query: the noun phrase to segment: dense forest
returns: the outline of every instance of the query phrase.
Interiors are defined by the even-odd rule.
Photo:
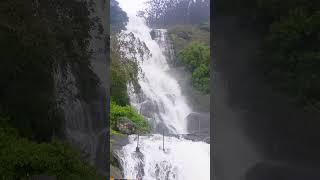
[[[0,2],[0,45],[1,51],[0,74],[0,163],[0,179],[22,179],[41,174],[55,176],[59,179],[91,179],[100,178],[95,169],[86,163],[78,151],[69,145],[64,139],[64,126],[61,111],[58,104],[65,103],[57,99],[54,84],[54,73],[57,66],[67,69],[67,67],[78,67],[71,70],[76,73],[79,69],[82,73],[76,80],[81,90],[80,95],[85,100],[93,95],[88,87],[94,87],[97,83],[97,78],[91,69],[89,60],[91,53],[89,46],[90,30],[94,28],[93,20],[89,18],[89,6],[86,1],[42,0],[38,1],[28,0],[23,1],[15,0],[5,0]],[[81,82],[82,75],[91,80]]]
[[[320,74],[319,70],[320,66],[319,55],[320,50],[317,44],[319,41],[320,18],[319,9],[319,1],[315,0],[287,0],[289,1],[277,0],[272,1],[264,0],[247,0],[245,1],[232,1],[234,6],[231,8],[227,8],[228,1],[218,1],[215,3],[216,15],[228,15],[241,17],[245,21],[253,27],[259,32],[263,40],[263,42],[260,54],[261,60],[257,63],[257,67],[261,69],[262,75],[275,89],[288,95],[298,104],[306,106],[310,108],[319,110],[320,93]]]

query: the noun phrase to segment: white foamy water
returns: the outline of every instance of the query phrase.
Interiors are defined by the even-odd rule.
[[[151,57],[143,61],[139,61],[143,74],[144,75],[140,77],[139,82],[141,89],[146,101],[148,100],[152,102],[159,110],[156,112],[159,116],[159,118],[156,117],[152,119],[158,122],[162,122],[170,132],[177,133],[186,133],[187,125],[185,119],[191,111],[190,107],[187,105],[185,97],[182,95],[180,86],[176,80],[168,74],[169,67],[162,49],[158,43],[154,40],[152,40],[150,33],[151,29],[147,27],[143,19],[139,17],[135,16],[129,16],[129,21],[127,27],[127,33],[132,32],[136,38],[145,43],[151,54]],[[165,30],[157,30],[159,33],[159,41],[164,41],[164,36]],[[139,104],[145,103],[143,102],[135,102],[133,98],[131,98],[131,102],[135,104],[137,108],[140,108]]]
[[[162,135],[154,135],[149,137],[145,136],[139,138],[140,152],[144,155],[143,158],[139,158],[136,154],[135,150],[136,146],[136,136],[133,135],[129,137],[130,144],[129,144],[123,148],[124,155],[126,158],[122,159],[125,166],[124,170],[125,178],[130,178],[135,179],[138,172],[136,168],[141,163],[145,166],[143,179],[150,180],[156,179],[163,180],[167,179],[174,180],[172,179],[187,180],[210,180],[210,145],[204,142],[196,142],[184,139],[183,138],[179,139],[175,137],[165,137],[165,153],[162,149]]]
[[[150,34],[151,30],[142,18],[135,16],[138,11],[144,9],[144,0],[118,0],[120,6],[127,14],[129,18],[125,33],[133,33],[136,38],[143,42],[150,51],[151,56],[143,60],[139,61],[142,72],[139,81],[143,98],[138,98],[136,94],[129,93],[131,104],[135,106],[139,111],[144,106],[148,112],[152,112],[152,116],[149,120],[153,127],[160,124],[171,133],[187,133],[187,123],[186,118],[192,111],[181,92],[181,88],[175,78],[168,73],[169,67],[165,53],[165,42],[166,30],[157,30],[156,38],[152,39]],[[136,143],[135,136],[130,136],[128,145],[124,146],[119,155],[124,172],[125,178],[132,178],[143,177],[143,179],[150,180],[154,179],[161,180],[173,179],[190,180],[200,179],[205,180],[210,179],[210,145],[204,142],[197,142],[175,137],[165,137],[165,153],[162,149],[162,135],[156,135],[140,137],[139,145],[141,154],[135,153]]]

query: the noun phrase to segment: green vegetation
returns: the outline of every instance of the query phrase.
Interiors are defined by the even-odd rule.
[[[40,1],[28,0],[2,0],[0,4],[0,47],[1,51],[0,72],[0,113],[4,117],[10,117],[5,122],[0,124],[0,179],[23,179],[30,175],[43,174],[53,175],[61,179],[98,179],[95,170],[84,162],[79,154],[69,146],[56,140],[52,141],[53,137],[64,138],[61,109],[57,108],[61,102],[57,102],[54,84],[54,73],[57,67],[61,67],[62,75],[66,75],[66,68],[70,67],[75,76],[79,90],[79,97],[86,101],[95,94],[91,92],[97,83],[97,79],[90,66],[91,53],[89,49],[90,29],[97,28],[93,20],[89,18],[89,5],[86,1],[68,0],[44,0]]]
[[[138,63],[136,59],[129,59],[125,56],[123,56],[120,50],[121,47],[128,46],[125,42],[120,42],[119,37],[119,31],[125,28],[128,20],[126,13],[120,8],[117,2],[111,0],[111,27],[114,27],[113,31],[114,31],[111,37],[111,84],[110,93],[111,97],[110,108],[110,130],[111,134],[118,135],[122,135],[118,130],[116,126],[117,122],[119,118],[124,117],[128,118],[132,122],[133,122],[137,130],[142,133],[150,132],[150,128],[145,118],[142,116],[132,107],[130,105],[127,86],[128,83],[132,84],[135,91],[139,93],[140,87],[138,83],[139,68]],[[136,39],[131,34],[127,35],[125,34],[122,36],[126,36],[132,40]],[[142,53],[143,49],[139,49],[139,52],[131,52],[134,53]],[[140,48],[144,48],[143,46]],[[111,155],[111,159],[113,158]]]
[[[128,20],[127,14],[120,8],[118,2],[115,0],[111,0],[110,3],[110,23],[111,31],[114,32],[118,32],[125,28],[126,24]]]
[[[53,73],[58,64],[62,69],[66,69],[67,64],[77,66],[81,71],[81,75],[85,75],[91,80],[77,83],[82,87],[79,87],[81,96],[86,97],[84,93],[88,93],[84,87],[93,87],[95,81],[95,74],[91,72],[89,58],[91,54],[88,47],[90,37],[89,32],[92,27],[92,23],[88,16],[89,16],[88,4],[82,1],[71,0],[71,1],[58,0],[53,2],[46,0],[36,3],[32,0],[5,0],[0,2],[0,47],[1,51],[0,72],[0,112],[6,113],[11,117],[10,124],[18,129],[22,135],[39,141],[45,141],[50,140],[52,135],[62,133],[62,123],[56,101],[54,91],[54,82]]]
[[[266,34],[263,52],[264,59],[263,63],[266,68],[266,72],[269,78],[275,87],[289,94],[297,101],[304,104],[311,104],[320,107],[320,47],[318,47],[320,26],[320,13],[307,5],[289,8],[285,14],[281,15],[279,19],[275,20],[269,25],[270,31]],[[272,18],[278,18],[276,16]]]
[[[120,56],[121,52],[120,54],[118,44],[116,37],[112,37],[111,58],[111,81],[112,79],[110,91],[111,96],[116,103],[120,105],[124,106],[129,104],[129,98],[127,92],[127,84],[130,83],[132,84],[135,91],[135,92],[139,92],[140,88],[140,86],[138,82],[139,66],[137,62],[133,60],[127,59],[126,57]]]
[[[192,74],[192,83],[194,88],[205,94],[210,94],[210,26],[207,22],[199,25],[177,25],[173,27],[169,28],[168,32],[173,42],[174,48],[176,52],[178,61],[177,64],[185,66]]]
[[[145,118],[138,113],[134,108],[128,105],[126,106],[121,106],[117,105],[114,101],[111,101],[110,112],[110,128],[111,128],[117,131],[116,124],[119,118],[124,117],[125,117],[132,121],[137,129],[140,133],[147,133],[150,131],[150,127],[148,123]]]
[[[174,46],[176,52],[178,52],[188,45],[189,43],[194,42],[202,43],[205,45],[210,46],[210,24],[206,23],[202,23],[204,24],[196,25],[178,25],[172,26],[168,28],[168,32],[173,42]]]
[[[122,59],[115,47],[114,43],[111,52],[111,80],[112,80],[111,84],[110,93],[111,97],[110,112],[110,128],[112,134],[119,134],[116,127],[116,123],[120,117],[125,117],[132,121],[135,125],[138,131],[142,133],[149,132],[149,127],[147,121],[137,112],[130,106],[129,97],[127,91],[127,83],[132,83],[134,86],[137,93],[139,89],[138,78],[138,66],[137,62],[124,59]]]
[[[129,104],[129,98],[127,92],[127,84],[126,84],[128,79],[124,66],[121,62],[120,60],[120,56],[115,52],[112,49],[111,51],[111,83],[110,94],[113,100],[118,104],[124,106]]]
[[[102,179],[103,177],[98,175],[95,169],[83,161],[79,153],[67,144],[61,142],[57,139],[53,138],[52,142],[44,143],[36,143],[24,138],[21,138],[15,128],[8,127],[8,118],[0,117],[0,179],[27,179],[34,175],[44,175],[55,176],[60,180],[93,179]]]
[[[254,22],[250,25],[255,28],[260,34],[263,39],[263,46],[261,50],[260,62],[260,66],[266,78],[274,88],[292,97],[293,100],[300,104],[315,106],[319,109],[320,95],[320,61],[319,57],[320,52],[320,48],[318,44],[319,40],[320,22],[320,12],[319,14],[320,1],[316,0],[244,0],[239,0],[233,1],[226,0],[216,5],[216,14],[221,15],[231,15],[241,17],[247,22]],[[235,6],[230,9],[230,2]]]
[[[179,50],[178,57],[179,61],[184,65],[186,66],[188,70],[192,73],[192,82],[194,87],[202,92],[206,94],[210,94],[210,60],[210,54],[209,47],[202,44],[196,43],[191,43],[186,47],[180,51]]]

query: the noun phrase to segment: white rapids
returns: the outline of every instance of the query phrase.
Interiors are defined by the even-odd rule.
[[[151,56],[143,61],[139,61],[143,76],[139,77],[139,82],[144,98],[155,104],[158,110],[154,112],[153,118],[149,118],[150,124],[163,124],[168,131],[175,134],[180,134],[187,133],[187,123],[186,118],[192,111],[181,92],[181,88],[175,78],[168,73],[169,67],[163,44],[165,41],[166,30],[157,30],[158,34],[158,38],[152,39],[150,34],[151,30],[146,24],[143,18],[136,16],[137,12],[145,7],[144,0],[118,0],[120,6],[127,14],[129,18],[125,33],[133,33],[136,38],[145,43],[150,52]],[[165,151],[163,151],[163,139],[162,135],[156,134],[148,136],[140,136],[139,143],[140,153],[135,152],[137,144],[136,135],[129,136],[129,144],[123,147],[118,154],[123,169],[124,177],[129,179],[164,180],[171,180],[175,179],[188,180],[193,180],[197,179],[206,180],[210,180],[210,144],[199,141],[193,141],[182,138],[165,136],[164,145]],[[143,102],[135,94],[129,93],[131,104],[139,110]]]

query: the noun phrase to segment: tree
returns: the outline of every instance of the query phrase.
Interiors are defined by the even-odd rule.
[[[195,43],[191,43],[183,49],[178,53],[178,59],[182,64],[186,66],[188,70],[192,73],[192,82],[194,87],[207,95],[210,91],[210,87],[209,89],[210,83],[210,64],[209,62],[210,58],[210,54],[209,47],[201,44],[199,43],[193,42]]]
[[[210,1],[208,0],[195,0],[197,1],[191,0],[148,0],[147,3],[147,7],[145,11],[144,15],[147,21],[150,26],[164,26],[178,24],[184,24],[188,23],[192,24],[196,24],[208,21],[210,16],[210,5],[209,7]]]
[[[115,0],[111,0],[110,3],[110,19],[111,31],[118,32],[124,29],[125,29],[126,23],[127,25],[128,19],[127,14],[119,7],[119,3]]]

